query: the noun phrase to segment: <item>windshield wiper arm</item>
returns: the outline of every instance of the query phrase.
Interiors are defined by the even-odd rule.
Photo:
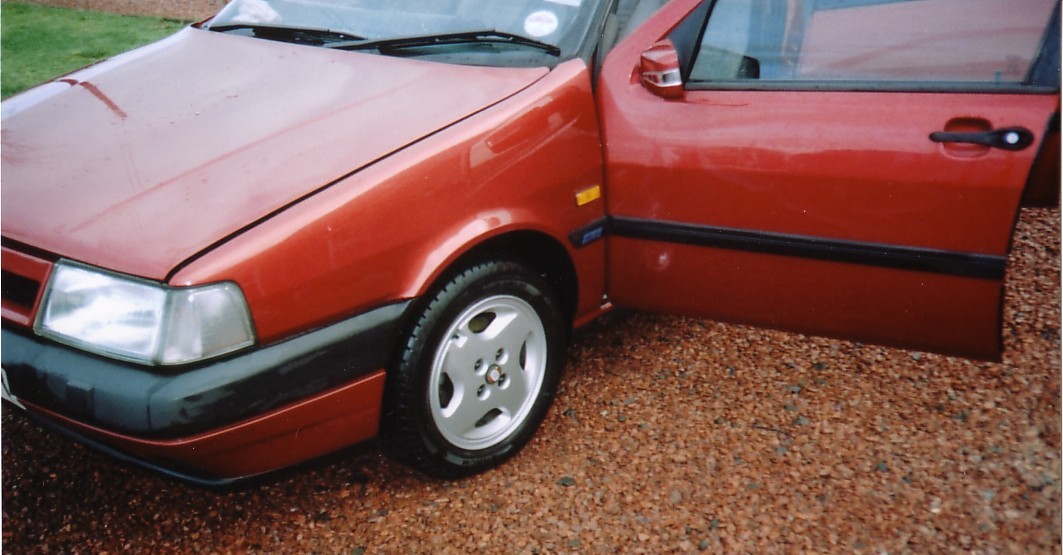
[[[496,30],[481,30],[419,36],[401,37],[380,39],[343,41],[333,42],[322,45],[329,48],[351,50],[373,49],[382,51],[429,46],[469,43],[496,43],[520,45],[540,49],[554,56],[560,56],[561,52],[559,47],[520,35]]]
[[[229,24],[207,27],[210,31],[225,32],[237,30],[251,30],[258,37],[275,40],[323,45],[364,41],[365,38],[345,32],[316,28],[278,26],[254,24]]]

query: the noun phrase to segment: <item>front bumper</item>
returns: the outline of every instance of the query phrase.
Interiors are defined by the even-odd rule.
[[[378,431],[385,367],[392,356],[407,301],[385,306],[325,328],[289,340],[221,360],[178,369],[149,368],[99,357],[45,340],[18,329],[2,329],[2,361],[5,397],[22,405],[35,417],[90,445],[115,450],[149,466],[166,468],[181,476],[209,482],[254,475],[299,462],[372,437]]]

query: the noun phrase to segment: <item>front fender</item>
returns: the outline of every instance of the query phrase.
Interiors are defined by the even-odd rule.
[[[569,232],[605,215],[602,201],[577,206],[575,194],[602,183],[601,145],[589,74],[581,59],[563,63],[532,86],[498,104],[379,161],[225,242],[178,271],[170,283],[190,284],[232,279],[244,289],[261,341],[270,342],[310,330],[373,307],[414,297],[424,292],[449,265],[482,242],[511,231],[528,230],[544,233],[563,243]],[[600,245],[571,251],[583,271],[595,275],[588,283],[602,285],[604,250]]]

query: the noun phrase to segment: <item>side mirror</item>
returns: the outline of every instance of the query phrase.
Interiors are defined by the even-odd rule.
[[[672,43],[665,39],[642,53],[639,68],[642,84],[647,90],[656,95],[668,99],[682,98],[684,90],[680,70],[678,54]]]

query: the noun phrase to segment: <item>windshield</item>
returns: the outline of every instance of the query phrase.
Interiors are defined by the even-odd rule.
[[[212,30],[328,47],[355,49],[397,56],[434,58],[443,61],[481,65],[554,65],[577,54],[595,18],[596,9],[604,0],[232,0],[206,27]],[[359,48],[358,42],[365,42],[365,48]]]

